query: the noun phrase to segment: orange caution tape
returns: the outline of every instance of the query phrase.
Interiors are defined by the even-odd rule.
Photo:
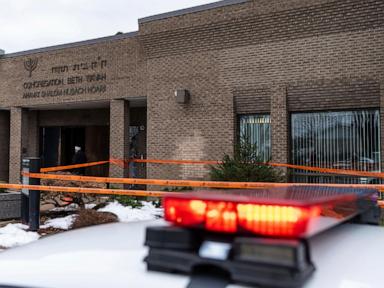
[[[80,168],[88,167],[106,164],[110,162],[111,161],[97,161],[99,162],[95,162],[80,164],[69,165],[63,166],[59,166],[46,168],[42,168],[41,167],[40,172],[44,173],[49,172],[55,172],[59,171],[75,169]]]
[[[112,159],[111,158],[110,163],[111,163],[120,167],[121,168],[127,168],[129,164],[130,161],[128,160]]]
[[[296,165],[291,164],[273,163],[268,162],[266,163],[256,163],[259,165],[263,165],[277,167],[281,167],[293,169],[303,170],[324,173],[334,174],[355,176],[366,177],[380,178],[384,178],[384,173],[379,172],[375,172],[352,170],[342,169],[324,168],[308,166]],[[166,164],[195,164],[212,165],[216,165],[221,163],[220,161],[216,161],[182,160],[168,160],[146,159],[132,159],[126,161],[130,162],[141,163]]]
[[[135,196],[146,197],[163,197],[167,195],[173,195],[178,192],[167,192],[155,191],[133,190],[106,189],[92,188],[71,187],[53,186],[29,185],[14,184],[10,184],[0,183],[0,189],[14,189],[16,190],[25,189],[37,191],[58,192],[72,193],[87,194],[115,195]]]
[[[319,184],[297,183],[279,183],[257,182],[230,182],[208,181],[177,180],[146,179],[128,178],[119,178],[99,177],[87,176],[67,175],[32,173],[24,173],[22,174],[31,178],[48,179],[70,181],[91,182],[104,183],[127,184],[145,185],[166,186],[190,187],[211,188],[236,189],[249,189],[272,188],[276,188],[296,186],[312,186],[317,187],[321,186],[330,187],[359,188],[369,188],[384,191],[384,185],[374,184]]]
[[[266,163],[266,165],[268,165],[276,167],[282,167],[301,170],[311,171],[324,173],[335,174],[347,175],[354,176],[369,177],[380,178],[384,178],[384,173],[380,172],[359,171],[357,170],[338,169],[328,168],[323,168],[307,166],[295,165],[290,164],[270,163]]]
[[[126,168],[130,162],[141,163],[165,164],[197,164],[210,165],[214,165],[220,163],[217,161],[209,161],[187,160],[161,160],[139,159],[131,159],[127,160],[115,159],[111,159],[108,161],[102,161],[80,164],[69,165],[63,166],[59,166],[44,168],[40,168],[40,172],[44,173],[61,171],[74,169],[95,166],[110,163],[114,164],[122,168]]]
[[[178,164],[182,165],[187,164],[191,164],[210,165],[215,165],[221,163],[220,161],[214,161],[206,160],[208,161],[200,160],[168,160],[148,159],[129,159],[131,160],[127,160],[127,162],[142,163],[164,164]]]
[[[204,165],[216,165],[222,163],[219,161],[215,161],[207,160],[209,161],[199,160],[171,160],[149,159],[131,159],[127,160],[115,159],[110,159],[112,160],[80,164],[73,165],[43,168],[39,171],[43,173],[48,172],[52,172],[88,167],[95,166],[110,163],[114,164],[122,168],[127,168],[130,162],[139,163],[164,164],[170,164],[183,165],[187,164]],[[344,175],[364,177],[380,178],[384,178],[384,173],[380,172],[375,172],[352,170],[343,169],[323,168],[309,166],[295,165],[291,164],[273,163],[258,163],[258,165],[264,165],[276,167],[281,167],[309,171],[324,173]]]
[[[172,160],[144,159],[130,159],[126,160],[116,159],[112,159],[111,158],[110,163],[114,164],[122,168],[127,168],[130,162],[131,163],[140,163],[161,164],[169,164],[184,165],[189,164],[208,165],[215,165],[221,163],[217,161],[192,160]]]

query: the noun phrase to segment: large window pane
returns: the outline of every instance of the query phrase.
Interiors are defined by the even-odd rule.
[[[271,156],[271,144],[270,121],[270,115],[241,115],[240,118],[240,136],[256,146],[258,150],[259,157],[266,162],[270,160]]]
[[[292,160],[294,164],[327,168],[352,169],[366,171],[381,171],[380,156],[380,115],[378,110],[366,110],[363,111],[325,112],[315,113],[308,113],[292,114],[291,118],[292,136]],[[296,175],[312,175],[314,179],[307,179],[302,181],[315,182],[334,182],[332,179],[338,182],[354,182],[361,183],[362,180],[356,177],[353,179],[340,176],[338,179],[332,178],[321,177],[305,171],[296,171]],[[301,177],[296,177],[297,181]]]

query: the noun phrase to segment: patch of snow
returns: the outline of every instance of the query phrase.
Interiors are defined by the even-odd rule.
[[[66,211],[66,212],[71,211],[75,211],[79,209],[79,205],[75,203],[72,203],[68,205],[63,207],[57,207],[50,210],[51,211],[57,212]]]
[[[44,225],[40,226],[40,228],[45,229],[49,228],[53,228],[65,230],[69,230],[71,227],[77,216],[78,215],[69,215],[69,216],[58,218],[51,219],[46,221]]]
[[[141,221],[157,219],[163,215],[163,208],[157,208],[150,202],[142,202],[143,206],[139,208],[126,207],[120,204],[120,203],[116,201],[110,203],[105,207],[98,210],[100,212],[109,212],[115,214],[121,222],[128,222]]]
[[[95,204],[85,204],[85,209],[92,209],[98,205]]]
[[[0,246],[5,248],[9,248],[17,246],[24,245],[37,240],[41,237],[37,232],[32,232],[24,231],[28,229],[28,226],[21,224],[9,224],[4,227],[0,229]]]

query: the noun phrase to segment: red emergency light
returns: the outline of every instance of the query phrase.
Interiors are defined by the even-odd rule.
[[[276,237],[288,237],[292,238],[307,237],[349,219],[358,214],[357,200],[373,196],[374,190],[363,194],[350,193],[346,190],[328,187],[313,189],[300,186],[283,189],[249,190],[233,191],[217,191],[186,193],[174,196],[165,197],[163,204],[165,211],[165,219],[178,226],[204,229],[208,231],[237,234],[248,233]]]
[[[206,230],[218,232],[235,233],[242,229],[258,234],[273,236],[294,236],[302,234],[306,229],[309,219],[319,216],[321,210],[319,206],[307,207],[300,207],[279,205],[252,204],[218,201],[211,201],[180,199],[170,199],[164,200],[165,214],[165,219],[178,225],[192,227],[203,224]]]
[[[377,225],[379,218],[379,211],[377,205],[377,191],[370,189],[356,189],[333,187],[288,186],[284,188],[249,190],[214,190],[175,194],[164,198],[165,219],[174,225],[147,227],[145,244],[150,249],[145,260],[149,271],[176,272],[191,275],[190,287],[201,287],[201,279],[220,278],[218,283],[232,282],[260,287],[277,287],[284,288],[301,287],[316,270],[311,258],[309,237],[314,237],[319,233],[347,221]],[[211,287],[212,282],[204,286]],[[223,273],[217,273],[216,268]]]

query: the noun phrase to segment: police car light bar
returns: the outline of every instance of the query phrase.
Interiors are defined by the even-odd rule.
[[[165,197],[163,204],[165,212],[165,220],[182,227],[199,228],[214,232],[242,234],[250,233],[264,236],[298,238],[308,237],[336,225],[357,215],[360,211],[359,201],[371,198],[376,194],[376,190],[360,190],[356,193],[346,188],[319,187],[315,189],[311,187],[298,187],[279,189],[251,190],[212,192],[202,192],[183,194],[176,196]]]
[[[209,272],[212,267],[224,271],[228,282],[265,287],[300,287],[308,279],[315,269],[310,256],[309,238],[344,222],[349,221],[372,224],[377,224],[379,217],[377,206],[377,191],[368,189],[350,189],[346,188],[289,186],[285,188],[250,190],[214,190],[202,192],[182,193],[164,198],[165,219],[173,224],[169,226],[147,227],[145,245],[150,248],[146,260],[148,270],[192,275],[188,288],[203,287],[211,287],[211,281],[202,286],[199,280],[199,273],[208,273],[210,277],[217,277]]]

